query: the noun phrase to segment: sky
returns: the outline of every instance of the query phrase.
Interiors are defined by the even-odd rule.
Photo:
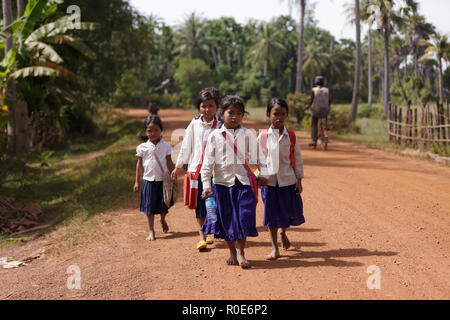
[[[268,21],[277,16],[289,14],[289,9],[287,5],[287,1],[273,0],[165,0],[130,0],[131,5],[144,15],[155,14],[164,19],[166,23],[172,26],[176,25],[182,22],[187,15],[193,12],[200,14],[205,18],[218,18],[224,16],[233,17],[240,23],[244,23],[250,18],[261,20]],[[317,4],[315,12],[315,17],[319,22],[318,26],[331,32],[337,39],[346,38],[355,39],[355,28],[347,24],[344,9],[344,4],[353,0],[314,0]],[[437,27],[437,31],[450,34],[450,21],[449,17],[450,7],[450,0],[419,0],[420,6],[419,12],[425,16],[427,20]],[[298,20],[298,16],[293,12],[293,17]]]

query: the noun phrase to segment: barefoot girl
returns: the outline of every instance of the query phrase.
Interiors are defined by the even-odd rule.
[[[230,251],[230,257],[226,263],[230,265],[239,265],[243,268],[249,268],[251,264],[246,260],[244,250],[247,237],[255,237],[259,235],[256,229],[256,213],[257,193],[256,178],[250,170],[248,162],[256,163],[257,157],[252,155],[252,150],[257,150],[257,138],[252,132],[241,125],[245,112],[244,102],[239,96],[226,96],[222,101],[219,113],[225,124],[218,130],[213,131],[209,137],[203,165],[201,172],[204,191],[202,197],[214,196],[217,207],[217,221],[213,222],[207,219],[202,229],[205,233],[212,234],[217,238],[225,239]],[[211,176],[213,176],[213,183],[211,186]]]
[[[171,159],[171,146],[163,140],[161,136],[163,129],[163,124],[159,117],[153,115],[147,117],[144,123],[144,128],[145,134],[148,138],[148,141],[139,145],[136,150],[138,159],[136,169],[136,177],[135,184],[133,188],[134,192],[138,192],[139,188],[139,182],[142,176],[142,186],[140,206],[140,211],[147,215],[150,232],[146,240],[155,240],[154,221],[154,216],[160,214],[163,233],[167,233],[169,228],[166,222],[166,216],[168,209],[164,202],[163,189],[163,173],[168,170],[173,170],[174,165]]]
[[[219,94],[216,88],[206,88],[200,92],[197,105],[201,115],[196,116],[189,125],[186,130],[182,145],[178,157],[175,169],[172,172],[172,179],[176,180],[178,175],[182,169],[184,164],[188,164],[187,175],[190,175],[191,180],[198,180],[198,185],[197,202],[195,210],[199,231],[200,240],[196,247],[199,250],[206,249],[207,245],[213,243],[212,239],[206,237],[201,228],[205,222],[206,214],[205,200],[201,198],[203,187],[201,180],[200,170],[202,165],[204,151],[206,147],[209,134],[214,130],[219,128],[222,125],[218,118],[217,113],[219,102]]]
[[[267,109],[267,115],[270,119],[271,125],[269,129],[261,132],[258,138],[263,154],[267,156],[266,161],[267,165],[268,185],[261,187],[261,194],[264,204],[264,219],[263,224],[269,228],[272,245],[272,251],[267,257],[268,260],[276,260],[280,255],[277,240],[277,231],[281,227],[281,238],[284,250],[290,248],[290,243],[286,233],[286,229],[291,226],[298,226],[304,223],[302,199],[300,195],[302,192],[303,164],[300,147],[295,132],[287,130],[284,125],[288,114],[288,105],[283,99],[277,98],[273,98],[269,103]]]

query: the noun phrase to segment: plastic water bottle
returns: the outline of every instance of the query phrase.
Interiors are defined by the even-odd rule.
[[[213,223],[217,222],[217,208],[214,197],[213,196],[209,196],[205,201],[206,208],[207,214],[207,221]]]

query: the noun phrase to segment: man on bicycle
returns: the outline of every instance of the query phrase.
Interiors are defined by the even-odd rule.
[[[331,100],[329,89],[324,86],[324,80],[323,76],[317,76],[315,79],[315,86],[312,90],[311,95],[311,100],[306,109],[312,108],[311,136],[311,141],[308,145],[314,147],[317,145],[318,133],[318,123],[319,119],[322,119],[322,123],[327,127],[328,115],[330,110]]]

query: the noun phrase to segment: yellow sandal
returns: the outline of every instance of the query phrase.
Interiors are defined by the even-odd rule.
[[[207,248],[207,242],[203,240],[201,241],[199,241],[196,248],[199,250],[202,250]]]

